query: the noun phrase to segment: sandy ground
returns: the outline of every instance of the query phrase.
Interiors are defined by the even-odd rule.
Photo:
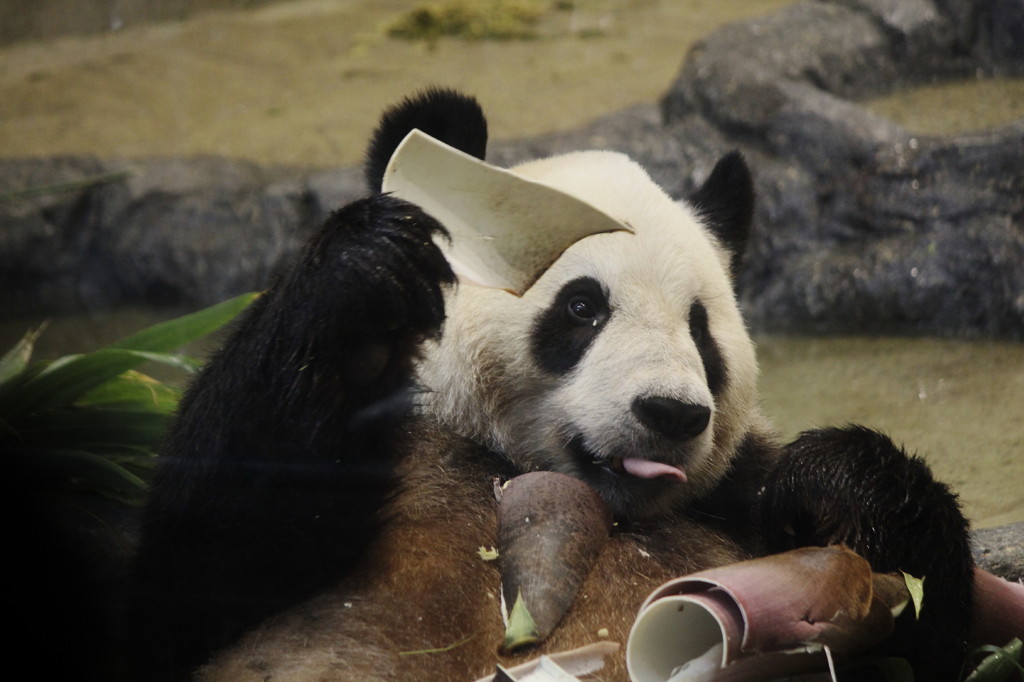
[[[381,108],[428,84],[454,85],[479,97],[488,111],[494,137],[511,138],[573,127],[630,104],[655,102],[675,77],[689,45],[722,23],[777,9],[788,0],[631,0],[576,0],[572,10],[551,11],[540,25],[538,39],[514,43],[444,39],[431,46],[386,38],[385,26],[417,3],[400,0],[295,0],[247,12],[202,14],[183,22],[131,28],[96,36],[64,38],[0,48],[0,156],[24,156],[75,153],[130,157],[214,154],[263,162],[325,167],[357,162]],[[879,426],[927,457],[940,476],[959,489],[968,514],[981,526],[1024,520],[1024,422],[1024,345],[897,339],[760,339],[765,408],[788,436],[814,426],[857,421]],[[142,326],[145,315],[136,314],[54,321],[40,345],[53,353],[89,350]],[[996,122],[1024,114],[1024,89],[1017,83],[969,85],[953,98],[971,102],[970,122]],[[32,322],[18,320],[0,327],[0,339],[13,343]],[[911,111],[950,111],[911,99]],[[882,101],[887,114],[899,116],[899,102]]]
[[[432,45],[387,38],[385,27],[418,3],[402,0],[297,0],[246,12],[210,12],[184,22],[132,28],[96,36],[62,38],[44,43],[16,45],[0,50],[0,154],[7,156],[73,153],[125,156],[214,154],[266,162],[327,166],[356,162],[381,108],[429,84],[454,85],[479,97],[489,114],[494,137],[507,138],[572,127],[633,103],[656,101],[673,79],[690,44],[720,24],[784,6],[788,0],[632,0],[579,0],[572,10],[553,10],[544,17],[534,41],[469,41],[445,38]]]

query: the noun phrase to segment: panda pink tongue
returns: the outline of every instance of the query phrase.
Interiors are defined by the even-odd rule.
[[[675,467],[662,463],[644,459],[634,458],[624,458],[622,461],[622,466],[627,473],[635,477],[649,479],[665,476],[669,476],[675,478],[680,482],[686,482],[687,478],[685,472],[680,468]]]

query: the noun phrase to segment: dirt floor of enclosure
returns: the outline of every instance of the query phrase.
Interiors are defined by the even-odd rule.
[[[706,0],[635,0],[626,4],[604,0],[582,0],[543,13],[532,40],[466,40],[449,36],[430,42],[388,38],[387,27],[420,3],[403,0],[295,0],[243,12],[208,12],[185,21],[133,27],[105,34],[14,45],[0,51],[0,153],[6,156],[87,153],[108,156],[153,156],[213,154],[271,163],[330,166],[355,162],[382,107],[429,84],[453,85],[478,96],[487,107],[494,137],[509,138],[577,126],[600,115],[635,103],[656,101],[673,79],[690,44],[723,23],[779,8],[788,0],[742,0],[723,4]]]

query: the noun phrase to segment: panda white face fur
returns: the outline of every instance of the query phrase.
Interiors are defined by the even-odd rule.
[[[599,234],[582,239],[567,250],[521,298],[504,291],[463,284],[446,301],[448,316],[441,342],[430,347],[418,371],[427,391],[426,409],[448,427],[496,451],[523,470],[554,470],[580,477],[595,487],[619,517],[642,518],[665,512],[705,492],[725,474],[739,441],[757,418],[755,354],[732,293],[729,253],[692,207],[672,200],[631,159],[613,152],[582,152],[528,163],[513,169],[520,175],[562,189],[589,202],[634,230]]]

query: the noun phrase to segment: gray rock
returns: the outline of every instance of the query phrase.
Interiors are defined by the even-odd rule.
[[[1024,521],[999,527],[978,530],[973,533],[973,553],[977,565],[994,574],[1009,580],[1024,580]]]
[[[1024,74],[1024,39],[1016,13],[1024,9],[1022,2],[933,3],[928,0],[854,0],[795,4],[769,17],[727,27],[711,35],[693,50],[662,105],[669,134],[690,136],[699,123],[708,122],[722,133],[724,145],[742,148],[754,165],[759,198],[758,231],[739,283],[749,322],[761,329],[809,329],[817,331],[871,331],[1024,337],[1024,174],[1024,119],[998,129],[956,137],[918,137],[857,105],[857,99],[922,82],[974,74]]]
[[[291,169],[268,168],[217,158],[184,160],[102,161],[85,157],[0,162],[0,186],[8,191],[0,202],[0,288],[0,315],[111,307],[128,303],[207,305],[248,290],[265,287],[280,264],[289,257],[330,211],[362,193],[362,179],[354,169],[312,173]]]

